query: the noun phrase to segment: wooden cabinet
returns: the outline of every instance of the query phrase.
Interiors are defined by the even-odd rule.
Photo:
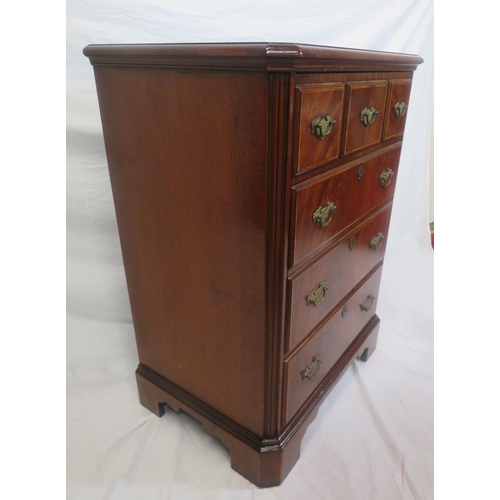
[[[140,363],[136,373],[141,403],[160,417],[167,406],[187,412],[202,422],[207,432],[219,437],[230,450],[232,467],[252,482],[263,487],[281,484],[299,457],[302,436],[329,391],[356,357],[366,361],[375,348],[379,320],[375,313],[413,71],[422,61],[418,56],[301,45],[267,44],[162,44],[156,45],[91,45],[84,49],[94,68],[112,187]]]

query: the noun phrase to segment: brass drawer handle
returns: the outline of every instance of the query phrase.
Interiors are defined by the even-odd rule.
[[[319,369],[320,365],[322,361],[319,355],[313,357],[313,361],[307,366],[305,370],[301,372],[302,378],[302,380],[309,379],[307,380],[312,380],[316,374]]]
[[[379,181],[380,185],[384,188],[388,186],[391,182],[392,176],[393,178],[394,172],[389,167],[387,170],[381,173],[379,177]]]
[[[371,294],[367,296],[367,298],[362,302],[364,303],[360,304],[361,311],[366,312],[370,309],[372,305],[375,300],[375,296],[372,294]]]
[[[312,129],[311,133],[314,134],[321,140],[331,132],[333,126],[337,122],[331,116],[327,115],[325,119],[318,116],[315,120],[312,121]]]
[[[319,223],[322,228],[326,227],[330,222],[332,218],[333,214],[336,209],[336,207],[332,201],[328,201],[326,207],[319,206],[317,210],[313,214],[312,218],[314,224]]]
[[[325,297],[328,286],[325,280],[320,283],[318,288],[312,291],[306,299],[307,307],[311,304],[315,307],[317,307],[321,304]]]
[[[351,238],[350,237],[348,248],[349,246],[349,251],[352,251],[354,249],[356,242],[356,238],[354,234]]]
[[[384,238],[384,236],[382,232],[380,232],[375,236],[374,236],[370,242],[369,247],[373,250],[377,250],[381,245]]]
[[[365,173],[365,168],[364,164],[361,164],[358,169],[358,173],[357,177],[358,181],[361,181]]]
[[[401,102],[397,102],[395,105],[393,110],[396,117],[398,118],[402,117],[405,113],[408,107],[408,105],[403,101]]]
[[[369,110],[366,106],[361,112],[360,116],[360,120],[366,127],[374,122],[377,114],[380,113],[373,107],[372,106]]]

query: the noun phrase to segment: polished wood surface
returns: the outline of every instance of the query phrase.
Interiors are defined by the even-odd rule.
[[[285,378],[286,412],[285,421],[289,421],[308,397],[321,381],[371,318],[376,308],[382,268],[380,267],[346,299],[331,319],[285,361]],[[312,379],[304,378],[304,372],[313,362],[317,355],[320,360],[319,367],[315,372]],[[372,305],[367,311],[361,309],[361,305],[372,293],[374,297]]]
[[[296,148],[295,155],[297,164],[296,171],[301,172],[336,159],[339,155],[340,141],[340,133],[343,122],[343,109],[344,85],[340,83],[331,83],[333,84],[307,85],[297,86],[295,100],[296,111],[295,116],[295,142]],[[329,116],[335,121],[330,132],[321,139],[312,131],[312,123],[316,118],[325,119]]]
[[[401,80],[412,82],[413,73],[409,72],[364,72],[362,73],[355,72],[351,73],[325,73],[297,74],[295,77],[295,88],[298,89],[302,87],[317,87],[342,84],[344,87],[344,99],[343,122],[340,128],[341,135],[340,140],[340,156],[327,162],[321,162],[317,165],[308,169],[300,171],[297,170],[297,162],[294,158],[294,176],[291,183],[296,184],[344,164],[348,161],[364,156],[401,141],[401,136],[385,137],[384,132],[387,123],[388,113],[386,108],[385,117],[385,124],[382,125],[382,142],[378,141],[372,144],[346,154],[344,151],[344,147],[346,139],[347,121],[349,104],[349,100],[346,96],[348,84],[354,84],[358,82],[371,83],[379,81],[388,83],[387,89],[390,89],[391,82],[397,82]],[[297,140],[295,137],[294,146],[297,147]],[[296,126],[294,131],[297,132]],[[293,105],[297,108],[297,104]],[[380,119],[380,115],[376,118]]]
[[[289,311],[289,334],[287,338],[287,351],[292,349],[324,318],[328,315],[331,311],[347,294],[378,262],[382,260],[385,252],[392,206],[388,205],[376,216],[337,243],[335,247],[325,255],[301,272],[289,278],[289,294],[290,298]],[[307,296],[322,282],[326,282],[328,286],[321,304],[316,307],[307,304]],[[380,246],[374,249],[370,248],[371,240],[380,233],[384,235]]]
[[[404,102],[408,107],[409,103],[411,86],[411,80],[407,79],[400,80],[390,80],[389,85],[386,115],[386,122],[384,132],[384,140],[402,136],[404,132],[407,114],[407,110],[402,116],[398,117],[394,112],[394,108],[397,103]]]
[[[344,352],[332,369],[314,389],[308,399],[309,404],[303,405],[288,424],[283,426],[283,432],[271,439],[263,439],[251,434],[245,429],[240,427],[175,386],[154,372],[141,365],[137,369],[136,376],[141,404],[159,417],[163,416],[168,407],[176,412],[181,411],[193,417],[202,424],[206,432],[218,438],[230,450],[231,467],[245,478],[262,488],[277,486],[283,482],[300,457],[301,441],[308,427],[316,417],[321,403],[325,399],[355,358],[365,362],[375,350],[380,322],[378,317],[374,315],[355,339]]]
[[[387,87],[389,82],[382,80],[381,81],[351,82],[347,84],[347,102],[346,133],[343,154],[347,155],[378,143],[381,141],[385,115]],[[372,123],[368,125],[364,124],[361,119],[361,114],[363,110],[373,108],[378,113]]]
[[[370,71],[414,71],[423,60],[415,55],[301,44],[279,43],[222,43],[184,44],[113,44],[91,45],[85,47],[84,53],[94,65],[119,65],[148,67],[152,66],[179,67],[200,67],[209,68],[254,69],[287,72],[324,72],[328,71],[347,72],[355,70]]]
[[[232,467],[255,484],[264,487],[280,485],[299,458],[302,437],[325,397],[354,359],[367,360],[375,349],[379,326],[376,304],[402,141],[401,120],[394,125],[389,116],[390,101],[403,98],[416,66],[423,61],[418,56],[280,43],[232,44],[171,44],[87,46],[84,50],[94,67],[114,199],[140,362],[136,373],[140,403],[160,417],[166,406],[190,414],[230,449]],[[371,130],[360,133],[351,121],[351,109],[380,100],[384,105]],[[312,128],[312,120],[330,115],[337,122],[321,140]],[[321,304],[307,308],[305,298],[325,279],[329,285]],[[313,222],[312,213],[332,199],[336,206],[330,221],[322,211],[323,228]],[[361,311],[360,305],[371,293],[375,298],[368,311]],[[393,175],[383,188],[378,177],[390,168]],[[313,373],[319,367],[318,375],[302,381],[302,372]],[[370,247],[370,242],[381,233],[385,236]],[[323,361],[310,365],[317,354]]]
[[[267,80],[265,75],[219,72],[196,75],[189,71],[169,71],[97,67],[96,74],[106,146],[140,362],[259,435],[264,435],[264,370],[266,271],[266,146]]]
[[[294,212],[294,227],[293,252],[291,260],[291,266],[296,264],[327,244],[343,231],[373,209],[393,196],[399,160],[401,145],[397,144],[388,148],[383,152],[366,157],[361,161],[355,161],[327,175],[318,176],[301,184],[294,186],[293,191],[295,195]],[[325,228],[313,222],[313,214],[320,207],[325,207],[330,200],[336,207],[330,222]],[[379,181],[379,176],[389,168],[395,173],[388,187],[382,187]],[[359,181],[361,165],[364,172]]]

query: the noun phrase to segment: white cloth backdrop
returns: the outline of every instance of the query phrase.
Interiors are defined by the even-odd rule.
[[[428,229],[428,188],[430,129],[433,103],[433,0],[344,0],[234,1],[226,3],[209,0],[173,1],[69,0],[67,7],[67,295],[67,487],[69,500],[244,499],[252,498],[350,500],[432,499],[433,495],[433,258]],[[354,363],[326,401],[304,437],[300,460],[282,486],[262,491],[230,469],[228,451],[189,417],[169,411],[161,420],[139,405],[134,375],[138,361],[113,206],[92,68],[81,52],[88,43],[227,42],[231,41],[279,41],[414,53],[426,60],[415,73],[378,309],[382,321],[377,350],[367,364]]]

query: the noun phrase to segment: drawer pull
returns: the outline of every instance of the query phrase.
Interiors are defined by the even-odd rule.
[[[379,181],[380,185],[384,188],[388,186],[391,182],[392,176],[393,178],[394,172],[389,167],[387,170],[381,173],[379,177]]]
[[[348,308],[347,304],[345,304],[342,309],[341,313],[341,317],[343,318],[347,315],[348,309]]]
[[[358,173],[357,177],[358,181],[361,181],[363,177],[365,172],[365,168],[364,164],[362,164],[359,166]]]
[[[315,356],[314,356],[313,360],[306,368],[301,374],[302,376],[302,380],[309,379],[307,380],[312,380],[316,374],[319,369],[320,365],[322,361],[319,355]]]
[[[325,280],[320,283],[318,288],[312,291],[306,299],[307,307],[311,304],[315,307],[317,307],[321,304],[325,297],[328,286]]]
[[[398,118],[402,117],[405,113],[408,107],[408,105],[403,101],[401,102],[397,102],[395,105],[393,110],[396,117]]]
[[[327,115],[325,119],[318,116],[315,120],[312,121],[312,129],[311,133],[314,134],[321,140],[331,132],[333,125],[337,122],[331,116]]]
[[[365,108],[361,111],[360,118],[360,120],[366,127],[374,122],[377,114],[380,113],[373,107],[369,108],[371,109]]]
[[[372,305],[375,300],[375,296],[372,294],[371,294],[367,296],[367,298],[362,302],[364,303],[360,304],[361,311],[366,312],[370,309]]]
[[[381,245],[384,238],[384,236],[382,232],[380,232],[375,236],[374,236],[370,242],[369,247],[374,250],[377,250]]]
[[[349,243],[349,251],[352,251],[354,249],[356,242],[356,237],[354,235],[350,238]]]
[[[332,201],[328,201],[326,207],[319,206],[317,210],[313,214],[312,218],[314,224],[319,223],[322,228],[326,227],[330,222],[332,218],[333,214],[336,209],[336,207]]]

